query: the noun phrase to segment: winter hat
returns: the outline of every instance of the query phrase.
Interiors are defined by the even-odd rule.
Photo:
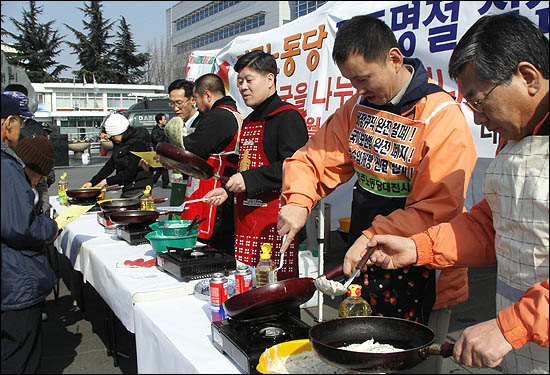
[[[105,119],[104,126],[106,133],[112,136],[118,135],[124,133],[127,129],[129,125],[128,119],[124,116],[120,114],[116,113],[112,113]]]
[[[11,115],[19,115],[21,112],[21,110],[18,103],[15,99],[10,96],[3,93],[2,92],[1,99],[1,118],[5,119],[6,118]]]
[[[18,104],[20,108],[20,116],[27,118],[31,118],[34,116],[33,115],[29,108],[29,100],[27,96],[20,92],[16,91],[6,91],[2,94],[9,96],[15,100]]]
[[[32,137],[24,138],[18,142],[14,149],[15,153],[21,158],[27,167],[43,176],[48,176],[50,173],[54,165],[54,148],[52,142],[44,136],[38,136],[36,137]]]

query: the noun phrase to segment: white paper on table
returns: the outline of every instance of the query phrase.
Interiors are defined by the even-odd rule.
[[[60,229],[71,223],[77,219],[93,207],[95,205],[88,205],[84,206],[78,205],[72,205],[68,208],[61,214],[57,217],[55,219]]]

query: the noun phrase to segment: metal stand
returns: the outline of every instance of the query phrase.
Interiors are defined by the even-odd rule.
[[[322,275],[324,271],[324,256],[325,234],[325,204],[322,199],[319,203],[319,218],[318,229],[319,227],[318,236],[318,273],[320,275]],[[322,323],[323,319],[323,293],[319,292],[318,295],[318,316],[317,321]]]

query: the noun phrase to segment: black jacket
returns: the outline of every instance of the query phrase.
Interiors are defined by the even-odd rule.
[[[282,185],[282,167],[284,159],[293,155],[295,151],[302,147],[308,140],[307,128],[304,119],[299,112],[292,110],[288,110],[279,113],[266,119],[263,139],[263,147],[265,155],[270,162],[270,165],[252,169],[242,172],[242,175],[246,185],[246,193],[248,197],[252,197],[275,190],[281,189]],[[255,109],[249,116],[252,122],[260,121],[266,116],[285,104],[290,104],[281,100],[277,93],[275,93]]]
[[[230,107],[237,111],[236,102],[229,96],[225,96],[216,101],[213,105],[211,110],[205,113],[200,114],[200,121],[194,132],[184,138],[184,143],[185,149],[197,155],[206,160],[210,157],[211,154],[216,154],[222,152],[232,140],[238,129],[238,125],[235,117],[229,110],[217,107],[221,105]]]
[[[150,170],[146,171],[139,166],[140,157],[131,153],[131,151],[140,152],[150,151],[150,137],[148,132],[145,128],[139,127],[131,127],[130,125],[120,144],[113,143],[113,148],[111,157],[96,175],[92,178],[91,183],[94,186],[106,177],[108,185],[123,185],[123,192],[134,189],[143,188],[148,185],[153,186],[154,172]],[[107,177],[116,172],[114,176]]]
[[[155,127],[152,129],[151,134],[151,143],[153,150],[155,150],[158,143],[160,142],[164,142],[168,143],[169,141],[164,131],[164,128],[160,127],[158,123],[157,123]]]

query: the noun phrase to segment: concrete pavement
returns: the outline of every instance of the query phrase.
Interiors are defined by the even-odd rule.
[[[70,267],[67,258],[59,257],[62,277],[59,296],[56,302],[53,292],[46,300],[44,307],[49,319],[43,323],[43,355],[39,373],[89,374],[102,373],[116,374],[123,373],[137,373],[134,335],[125,330],[121,324],[117,321],[116,331],[119,348],[119,367],[114,366],[112,357],[108,355],[106,347],[106,337],[104,321],[104,303],[101,298],[89,284],[84,284],[84,311],[73,305],[73,298],[71,294],[71,281],[80,275]],[[469,269],[470,297],[467,301],[453,307],[448,337],[448,342],[455,342],[464,328],[495,317],[495,303],[496,271],[495,267]],[[94,156],[89,164],[83,167],[81,161],[71,159],[69,167],[56,167],[57,180],[64,170],[68,173],[69,188],[77,188],[87,181],[101,168],[107,157]],[[347,247],[338,232],[332,231],[325,255],[325,268],[330,269],[342,261]],[[485,374],[502,373],[501,369],[474,369],[459,365],[451,359],[443,359],[443,373],[467,374]],[[326,298],[323,312],[325,320],[337,317],[337,305],[341,300]],[[302,311],[302,319],[312,325],[317,315],[317,307]],[[170,190],[161,188],[161,178],[153,189],[155,198],[169,197]],[[57,195],[57,183],[49,188],[50,195]],[[73,294],[78,295],[73,287]]]

